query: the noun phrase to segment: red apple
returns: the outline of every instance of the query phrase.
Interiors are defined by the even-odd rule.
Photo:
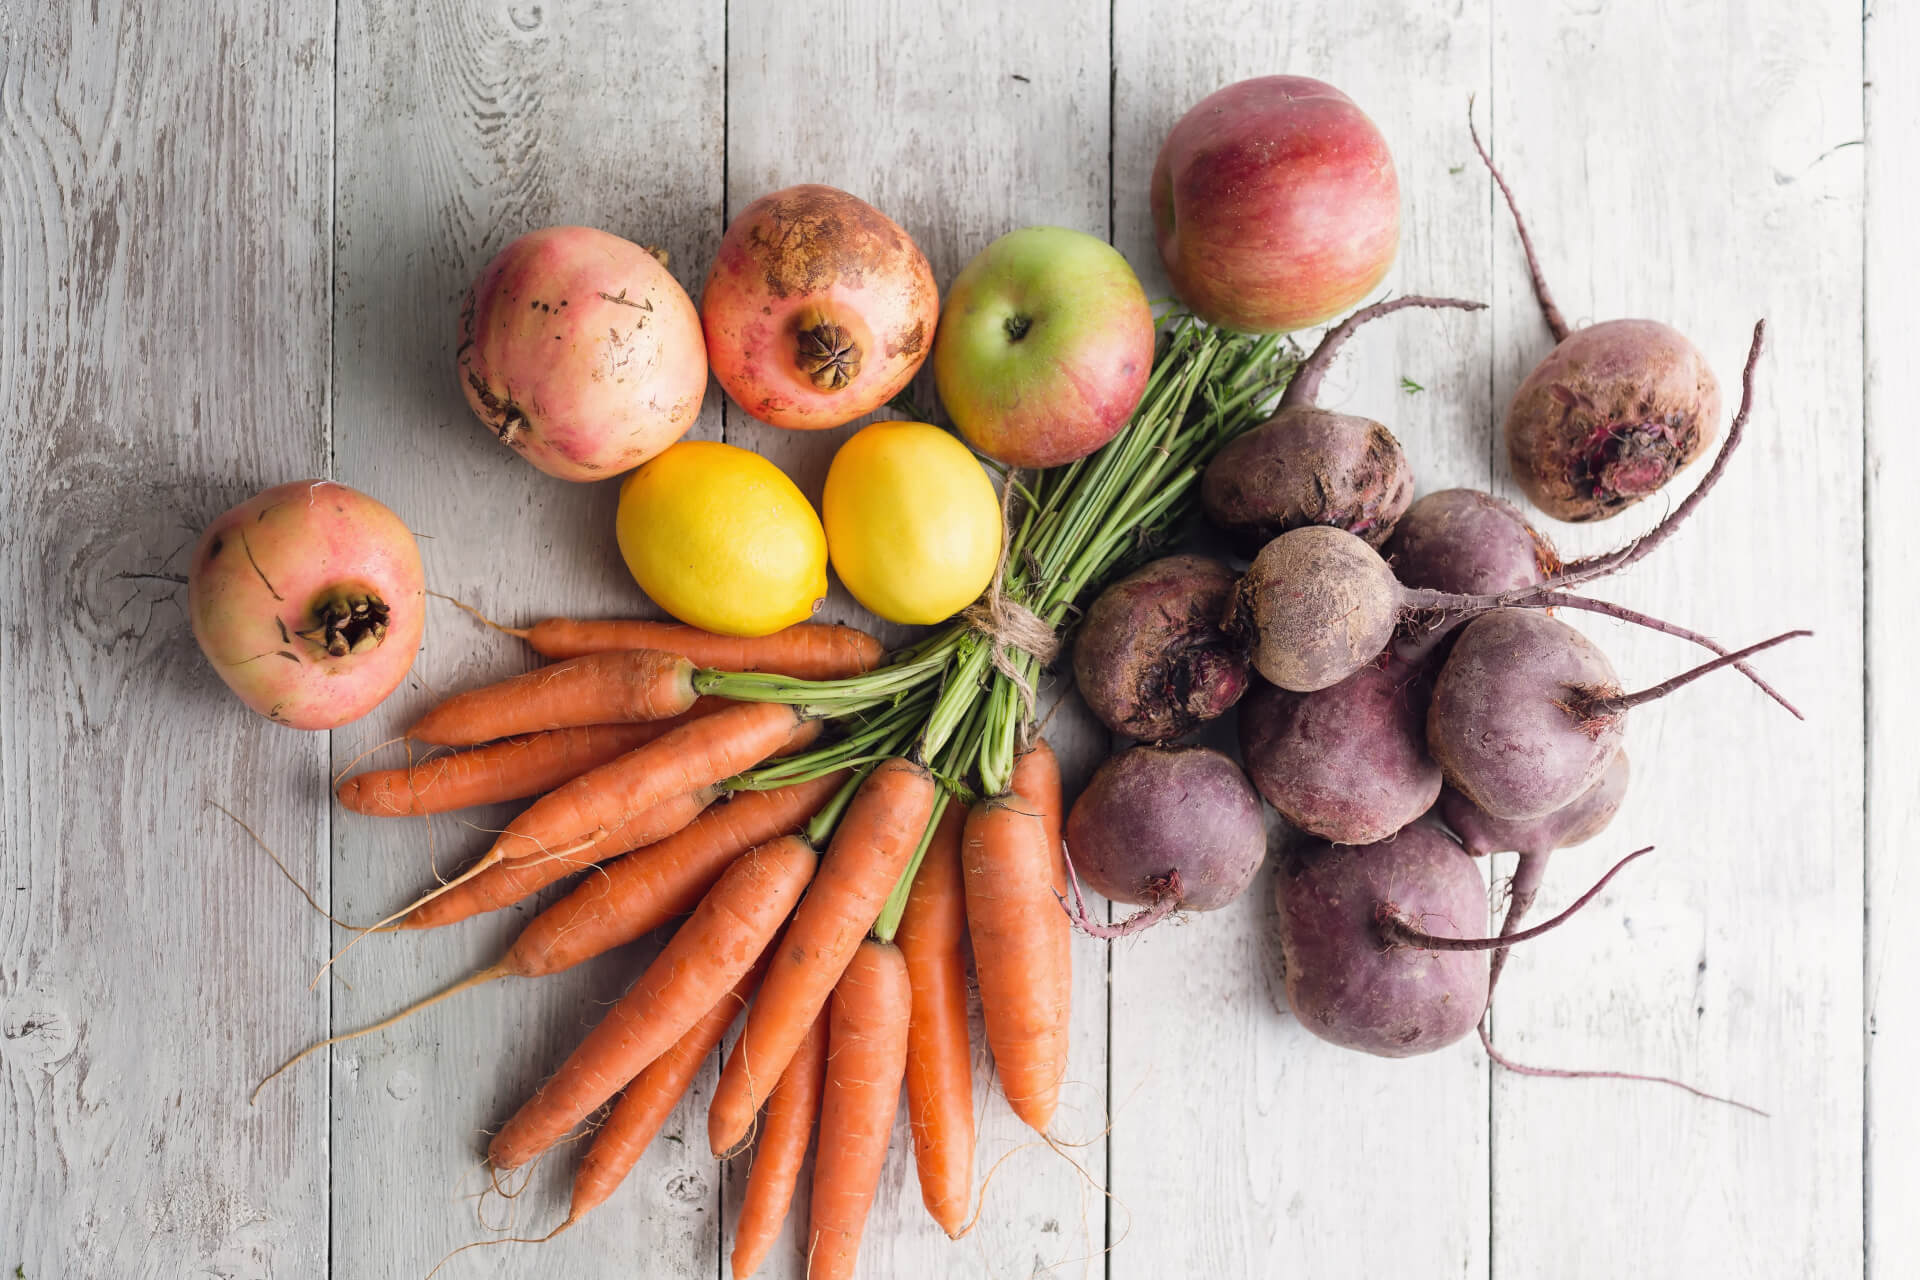
[[[1270,76],[1241,81],[1207,96],[1176,123],[1162,147],[1151,179],[1150,198],[1158,247],[1177,296],[1202,319],[1243,332],[1284,332],[1319,324],[1352,307],[1379,284],[1394,260],[1399,236],[1399,192],[1393,161],[1379,129],[1348,97],[1323,82],[1300,76]]]
[[[979,452],[1015,467],[1043,468],[1088,456],[1115,436],[1131,415],[1145,389],[1153,358],[1156,329],[1145,293],[1127,261],[1106,242],[1086,233],[1054,227],[1029,227],[1000,237],[969,262],[952,284],[935,341],[933,359],[938,394],[962,436]]]

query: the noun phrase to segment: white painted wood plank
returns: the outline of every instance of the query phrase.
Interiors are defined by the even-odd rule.
[[[1271,868],[1235,906],[1116,945],[1113,960],[1113,1276],[1487,1274],[1487,1069],[1476,1045],[1462,1044],[1425,1058],[1392,1063],[1342,1051],[1313,1037],[1290,1018],[1278,977]],[[1468,95],[1486,87],[1487,6],[1470,1],[1445,14],[1389,4],[1211,5],[1169,23],[1161,7],[1125,0],[1116,7],[1115,205],[1119,247],[1151,270],[1149,292],[1166,292],[1148,220],[1147,183],[1160,143],[1175,120],[1208,92],[1244,77],[1285,72],[1318,76],[1346,91],[1382,128],[1394,153],[1403,192],[1404,241],[1387,290],[1488,298],[1486,179],[1472,169],[1463,123]],[[1323,403],[1384,421],[1402,441],[1423,490],[1488,483],[1490,326],[1484,316],[1404,314],[1360,335],[1327,384]],[[1384,1211],[1396,1164],[1418,1163],[1417,1180]],[[1427,388],[1411,396],[1400,388],[1403,375]]]
[[[1660,846],[1570,927],[1515,960],[1501,989],[1495,1035],[1521,1061],[1648,1071],[1681,1076],[1772,1110],[1766,1121],[1653,1085],[1495,1078],[1494,1272],[1529,1275],[1548,1264],[1561,1277],[1698,1274],[1801,1277],[1859,1274],[1861,1227],[1860,149],[1860,34],[1856,9],[1767,1],[1738,10],[1626,0],[1578,8],[1515,2],[1496,5],[1491,143],[1523,203],[1570,322],[1645,315],[1671,322],[1701,345],[1727,388],[1729,417],[1752,321],[1767,316],[1771,331],[1749,443],[1714,496],[1673,544],[1598,594],[1739,642],[1810,624],[1817,638],[1767,655],[1760,665],[1809,715],[1801,726],[1736,679],[1719,678],[1632,714],[1633,790],[1608,836],[1565,860],[1537,912],[1555,912],[1619,853],[1648,842]],[[1497,391],[1501,402],[1548,346],[1509,224],[1497,230]],[[1584,622],[1630,685],[1650,684],[1699,657],[1671,640],[1614,624]],[[1608,547],[1650,524],[1668,504],[1658,499],[1600,527],[1551,526],[1564,552]]]
[[[838,0],[805,8],[736,3],[729,8],[727,206],[733,213],[768,191],[799,182],[827,182],[867,199],[903,226],[928,256],[942,291],[967,259],[1004,231],[1040,222],[1107,234],[1108,5],[1088,0],[1049,6],[895,5],[873,0]],[[1092,1176],[1084,1177],[1020,1125],[988,1082],[986,1053],[976,1029],[976,1112],[980,1118],[977,1177],[1008,1155],[987,1191],[978,1226],[960,1244],[950,1243],[925,1214],[913,1171],[903,1109],[862,1253],[862,1274],[877,1276],[1092,1275],[1100,1274],[1104,1232],[1104,1168],[1106,992],[1102,949],[1080,939],[1076,946],[1070,1088],[1063,1094],[1058,1129],[1088,1142],[1070,1153]],[[816,503],[833,450],[856,428],[802,434],[766,427],[728,404],[727,439],[780,462]],[[1077,788],[1105,743],[1076,705],[1055,718],[1048,735],[1062,757],[1070,788]],[[795,1250],[777,1245],[761,1275],[802,1276],[805,1265]],[[726,1193],[728,1249],[748,1162],[729,1168]],[[836,583],[825,616],[873,624]],[[929,373],[914,388],[922,403],[934,403]]]
[[[518,621],[559,613],[611,617],[651,611],[619,562],[611,529],[618,484],[576,485],[543,476],[497,443],[469,412],[456,381],[454,354],[458,305],[470,280],[508,240],[544,224],[583,223],[666,248],[678,277],[694,291],[720,234],[723,17],[720,6],[498,5],[429,0],[399,6],[349,1],[340,10],[338,217],[337,475],[387,498],[421,534],[430,585]],[[474,1201],[485,1137],[522,1103],[638,972],[650,949],[645,943],[548,979],[504,981],[334,1054],[334,1274],[422,1275],[450,1248],[481,1236]],[[618,1194],[580,1227],[531,1254],[524,1245],[474,1251],[456,1263],[461,1276],[564,1273],[580,1277],[710,1272],[717,1247],[718,1177],[704,1150],[704,1109],[685,1104]],[[362,1025],[495,957],[534,912],[530,905],[432,934],[372,938],[345,961],[333,1019],[338,1030]],[[430,847],[444,872],[479,853],[487,838],[451,816],[433,823],[392,822],[339,813],[333,823],[337,912],[353,921],[376,918],[430,884]],[[336,736],[335,766],[409,722],[433,696],[522,669],[531,659],[517,644],[439,606],[413,681],[358,732]],[[519,1234],[542,1234],[562,1218],[578,1146],[549,1158],[510,1214]],[[479,827],[499,826],[515,809],[460,815]],[[717,437],[720,416],[711,398],[698,432]],[[492,1196],[482,1208],[494,1225],[510,1217]]]
[[[1920,1198],[1920,1103],[1912,1084],[1920,1075],[1920,940],[1907,922],[1920,897],[1920,873],[1912,866],[1916,832],[1920,832],[1920,784],[1911,734],[1920,717],[1920,689],[1908,666],[1919,615],[1910,558],[1920,543],[1920,513],[1913,501],[1913,486],[1920,477],[1920,441],[1913,432],[1911,406],[1920,391],[1920,373],[1908,353],[1920,289],[1920,249],[1911,232],[1911,207],[1917,191],[1911,140],[1920,129],[1920,89],[1904,66],[1920,41],[1920,10],[1912,5],[1870,4],[1865,29],[1866,192],[1865,287],[1867,503],[1867,944],[1865,974],[1868,1128],[1866,1251],[1869,1273],[1883,1277],[1920,1274],[1920,1225],[1911,1208]]]
[[[0,23],[0,407],[7,457],[0,481],[0,893],[0,1260],[9,1276],[311,1276],[325,1271],[325,1084],[310,1076],[266,1111],[244,1105],[254,1067],[280,1046],[325,1028],[326,995],[305,992],[307,959],[324,934],[245,835],[209,805],[236,808],[308,879],[325,881],[324,824],[310,782],[324,766],[326,738],[269,725],[230,696],[192,642],[180,576],[204,524],[262,487],[325,472],[331,27],[326,11],[217,4],[180,23],[154,6],[12,6]]]

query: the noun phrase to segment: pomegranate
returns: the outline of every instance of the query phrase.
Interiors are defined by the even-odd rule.
[[[696,310],[656,253],[602,230],[565,226],[534,231],[513,241],[487,265],[467,295],[460,319],[459,367],[463,389],[474,412],[501,440],[547,474],[578,482],[612,477],[648,460],[682,437],[697,419],[707,381],[707,362]]]
[[[866,202],[832,187],[810,184],[778,190],[749,204],[727,229],[704,289],[700,312],[713,372],[731,398],[753,417],[778,427],[809,430],[836,427],[879,408],[907,385],[929,353],[938,315],[938,293],[928,261],[902,228]]]
[[[417,543],[405,524],[386,506],[354,489],[326,480],[303,480],[271,488],[220,516],[207,528],[194,552],[189,573],[189,612],[196,641],[218,674],[249,707],[276,722],[301,729],[330,729],[359,718],[383,700],[406,676],[418,651],[424,627],[424,576]]]

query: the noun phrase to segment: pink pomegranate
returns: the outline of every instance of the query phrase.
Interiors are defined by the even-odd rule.
[[[752,417],[793,430],[837,427],[880,407],[906,386],[929,353],[938,316],[938,293],[928,262],[905,232],[876,208],[845,192],[822,185],[798,185],[764,196],[750,204],[728,227],[702,294],[701,318],[714,374],[731,397]]]
[[[500,439],[546,473],[576,482],[607,478],[637,467],[682,437],[698,417],[707,381],[707,363],[697,312],[660,257],[647,249],[606,232],[584,227],[551,227],[524,235],[499,252],[475,281],[461,312],[459,358],[462,387],[475,413]]]
[[[405,677],[420,646],[424,623],[424,576],[414,536],[391,510],[366,495],[328,480],[306,480],[271,488],[220,516],[205,532],[194,552],[189,573],[189,611],[195,638],[217,673],[248,706],[278,723],[301,729],[329,729],[359,718],[383,700]]]
[[[1177,296],[1201,318],[1239,331],[1286,332],[1321,323],[1359,302],[1383,279],[1397,252],[1400,218],[1397,177],[1386,143],[1376,126],[1349,98],[1331,86],[1305,76],[1269,76],[1237,82],[1203,99],[1175,124],[1162,147],[1151,178],[1150,198],[1158,248]]]

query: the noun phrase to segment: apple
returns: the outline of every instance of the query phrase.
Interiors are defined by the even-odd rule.
[[[1384,138],[1370,119],[1342,92],[1318,80],[1296,76],[1269,76],[1237,82],[1204,98],[1176,123],[1159,152],[1149,189],[1157,245],[1176,295],[1203,320],[1244,332],[1286,332],[1322,323],[1356,304],[1380,283],[1394,260],[1399,239],[1399,192],[1395,169]]]
[[[938,393],[960,434],[978,451],[1012,467],[1053,467],[1084,457],[1111,440],[1125,424],[1144,392],[1154,356],[1155,325],[1144,290],[1125,258],[1105,241],[1079,231],[1040,225],[1002,235],[966,265],[953,282],[934,343],[933,362]]]

